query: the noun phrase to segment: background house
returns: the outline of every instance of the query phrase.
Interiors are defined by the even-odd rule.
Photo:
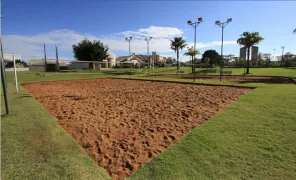
[[[158,52],[152,52],[152,55],[144,55],[132,53],[132,55],[130,56],[121,56],[117,58],[116,59],[117,66],[125,66],[121,64],[128,64],[126,65],[127,67],[129,63],[133,64],[135,67],[135,65],[140,66],[148,66],[150,61],[151,66],[152,64],[152,60],[154,60],[155,65],[161,64],[165,64],[166,60],[166,57],[163,57],[158,54]]]
[[[45,71],[45,61],[42,57],[42,59],[30,59],[29,62],[29,71]],[[55,71],[56,65],[56,59],[47,59],[47,71]],[[60,66],[65,66],[65,63],[61,61],[59,61],[59,66],[62,67]]]

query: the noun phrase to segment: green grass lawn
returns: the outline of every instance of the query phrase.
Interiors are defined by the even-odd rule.
[[[296,77],[296,68],[292,69],[293,68],[250,68],[250,74],[248,75],[259,76],[292,76]],[[154,69],[154,73],[159,74],[176,74],[176,67],[169,67],[167,68],[156,68]],[[114,69],[116,68],[110,69],[112,68],[108,69],[98,70],[93,71],[85,70],[80,70],[77,72],[88,73],[102,73],[105,71],[129,71],[129,68],[122,68]],[[225,71],[232,71],[233,76],[234,75],[243,75],[244,73],[244,68],[224,68]],[[132,68],[132,71],[135,71],[139,73],[143,73],[148,74],[148,69],[140,68]],[[180,70],[183,70],[185,74],[191,73],[191,67],[180,67]],[[217,72],[216,75],[219,75],[219,67],[216,67]],[[201,68],[197,68],[196,67],[196,71],[202,70],[201,69]],[[152,72],[151,68],[149,71]],[[202,68],[203,69],[208,69],[206,68]]]
[[[9,101],[11,112],[8,116],[2,115],[1,124],[1,154],[1,164],[2,170],[1,175],[1,179],[46,179],[50,180],[55,179],[110,179],[108,173],[102,168],[100,168],[76,142],[70,135],[66,133],[42,106],[21,87],[19,94],[15,94],[15,88],[11,82],[13,81],[12,74],[8,72],[8,89]],[[34,72],[23,76],[19,76],[19,80],[22,82],[39,80]],[[64,76],[50,76],[46,80],[68,79]],[[5,111],[2,95],[2,103],[1,110],[3,115]],[[80,76],[75,77],[79,78]]]
[[[296,179],[296,144],[295,140],[296,134],[296,85],[288,85],[255,83],[237,84],[233,82],[225,82],[202,80],[197,80],[197,83],[226,84],[245,86],[254,86],[258,88],[252,90],[227,109],[214,117],[200,127],[195,129],[182,140],[165,151],[130,177],[130,179]],[[7,76],[9,83],[9,101],[12,113],[8,116],[2,116],[1,125],[2,144],[1,148],[2,152],[2,179],[106,179],[110,178],[107,173],[88,157],[84,150],[79,146],[71,136],[67,134],[49,114],[20,86],[20,94],[16,94],[13,84],[13,74],[8,72]],[[30,72],[19,72],[18,77],[20,83],[29,82],[104,77],[102,73],[86,74],[47,73],[45,78],[41,77],[42,73]],[[251,69],[252,75],[277,75],[296,77],[296,69],[266,68],[268,69]],[[173,81],[183,81],[192,82],[192,80],[169,79]],[[243,69],[230,69],[237,74]],[[170,80],[168,79],[154,78],[158,80]],[[145,78],[138,76],[131,76],[135,78]],[[171,69],[174,74],[176,69]],[[5,108],[1,108],[3,113]]]

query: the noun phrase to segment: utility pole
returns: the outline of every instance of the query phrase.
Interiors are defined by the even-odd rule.
[[[150,63],[151,59],[151,56],[149,59],[149,44],[150,40],[154,37],[148,37],[150,38],[145,38],[145,40],[147,43],[147,50],[148,64],[148,74],[150,73],[150,69],[149,71],[150,67],[151,61]]]
[[[129,44],[129,53],[130,63],[129,64],[130,70],[129,75],[130,73],[130,80],[131,78],[131,52],[130,43],[132,39],[132,37],[128,37],[130,38],[125,38],[127,42],[128,40]]]
[[[55,45],[56,51],[56,72],[60,71],[59,70],[59,64],[58,53],[58,49],[57,45]]]
[[[4,57],[3,55],[2,38],[2,34],[0,31],[0,47],[1,45],[0,49],[1,53],[0,54],[1,62],[0,60],[1,64],[1,77],[3,92],[5,104],[6,112],[7,116],[8,115],[10,111],[8,101],[7,87],[7,83],[5,71]],[[0,12],[0,18],[1,20],[0,25],[2,22],[2,12]],[[0,2],[1,4],[1,0]],[[1,31],[1,27],[0,29]]]
[[[223,47],[224,33],[224,29],[228,23],[232,22],[232,18],[228,18],[226,22],[221,23],[218,19],[218,21],[214,21],[216,22],[214,23],[222,28],[222,38],[221,49],[221,53],[220,68],[220,82],[222,78],[223,64],[223,60],[224,62],[223,57]]]
[[[194,51],[193,58],[193,65],[194,79],[193,77],[195,83],[195,62],[196,46],[196,28],[202,21],[203,23],[203,19],[204,18],[200,17],[197,22],[192,22],[191,20],[187,21],[188,25],[192,25],[190,26],[194,27],[194,46],[193,53]]]
[[[44,42],[44,61],[45,65],[44,63],[45,72],[47,72],[47,63],[46,50],[46,45]]]

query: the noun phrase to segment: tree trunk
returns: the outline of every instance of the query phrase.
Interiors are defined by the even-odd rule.
[[[250,51],[250,47],[248,47],[247,50],[247,67],[246,74],[249,74],[249,61]]]
[[[177,50],[177,70],[179,70],[179,50]]]

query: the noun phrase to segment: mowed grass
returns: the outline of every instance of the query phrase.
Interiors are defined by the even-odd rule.
[[[296,68],[250,68],[250,74],[247,75],[258,76],[279,76],[296,77]],[[155,68],[154,71],[155,74],[176,74],[176,67],[170,67],[166,68]],[[77,72],[84,73],[97,73],[101,74],[105,71],[129,71],[129,68],[120,68],[116,69],[106,69],[102,71],[98,70],[93,71],[85,70],[80,70]],[[244,68],[224,68],[225,71],[232,71],[233,76],[234,75],[243,75],[244,73]],[[132,68],[132,71],[137,71],[135,72],[141,73],[148,74],[148,69],[146,68]],[[180,67],[180,70],[183,70],[185,74],[191,73],[191,67]],[[219,67],[216,67],[217,73],[215,73],[215,75],[219,75]],[[196,68],[196,72],[197,71],[205,69],[209,69],[207,68]],[[149,69],[150,73],[152,72],[152,69]]]
[[[227,84],[258,87],[248,93],[230,107],[215,116],[205,124],[189,133],[185,138],[162,153],[130,177],[130,179],[296,179],[296,144],[295,140],[296,134],[296,85],[288,85],[254,83],[238,84],[234,82],[202,81],[197,80],[198,83]],[[13,84],[13,73],[8,73],[11,115],[2,117],[1,129],[2,133],[2,179],[106,179],[110,178],[106,172],[90,159],[81,147],[56,122],[24,89],[20,87],[20,93],[16,96]],[[20,72],[18,78],[21,83],[28,82],[104,77],[101,73],[91,74],[50,73],[44,78],[36,72]],[[276,75],[291,76],[296,77],[296,69],[279,69]],[[160,80],[192,82],[192,80],[154,78]],[[274,75],[269,70],[259,75]],[[144,78],[139,76],[131,76],[135,78]]]
[[[77,143],[50,115],[45,109],[20,86],[19,90],[19,94],[15,94],[15,86],[10,82],[13,82],[12,74],[8,72],[8,87],[9,103],[11,112],[8,116],[2,115],[1,124],[1,179],[46,179],[50,180],[55,179],[111,179],[107,172],[102,168],[99,167]],[[28,74],[23,73],[19,73],[19,79],[21,82],[41,80],[34,73]],[[69,79],[69,76],[48,76],[42,80]],[[2,114],[6,113],[5,112],[4,104],[2,95],[1,110]],[[75,77],[80,79],[81,75]]]
[[[288,85],[270,86],[266,86],[253,90],[243,97],[231,107],[215,116],[209,121],[201,127],[195,129],[181,141],[162,153],[152,161],[137,172],[130,179],[296,179],[296,143],[295,139],[296,135],[296,86]]]

